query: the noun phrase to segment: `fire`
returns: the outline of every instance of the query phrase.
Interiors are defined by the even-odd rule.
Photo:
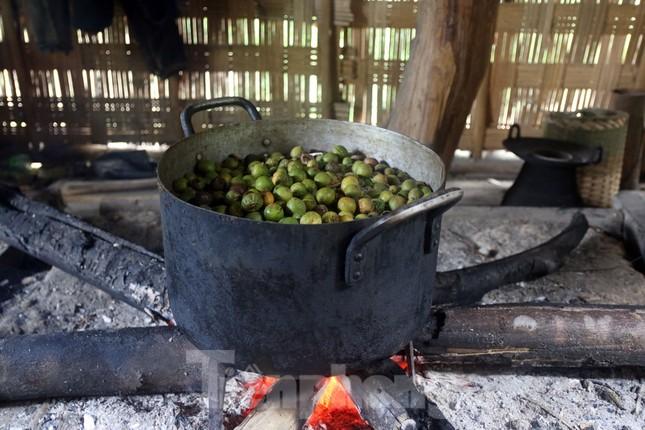
[[[319,399],[314,408],[312,413],[307,422],[306,428],[314,430],[372,430],[368,423],[363,419],[356,405],[347,391],[337,377],[326,378],[326,382],[319,395]]]
[[[269,376],[261,376],[244,385],[245,388],[253,392],[251,400],[249,406],[243,415],[245,416],[255,409],[267,394],[270,390],[273,385],[277,382],[278,378],[273,377]]]
[[[408,361],[406,357],[402,355],[395,355],[389,358],[400,367],[403,371],[407,372],[409,365]]]

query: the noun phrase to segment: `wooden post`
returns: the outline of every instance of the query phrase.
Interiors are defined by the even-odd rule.
[[[629,115],[621,179],[621,189],[635,190],[639,189],[639,185],[642,165],[644,133],[643,122],[645,107],[645,90],[634,90],[621,89],[614,90],[611,102],[611,107],[616,110],[627,112]]]
[[[417,20],[417,31],[412,54],[407,66],[387,127],[419,140],[437,151],[448,168],[451,162],[465,125],[466,120],[490,60],[490,53],[496,23],[498,0],[426,0],[419,3],[419,12]]]
[[[476,96],[471,115],[471,156],[476,159],[481,159],[484,147],[489,118],[489,89],[490,67],[487,67],[485,74]]]

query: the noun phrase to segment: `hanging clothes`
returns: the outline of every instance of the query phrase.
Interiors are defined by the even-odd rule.
[[[176,20],[179,15],[179,10],[175,0],[122,0],[122,5],[127,17],[131,33],[139,45],[150,70],[162,78],[167,78],[185,67],[186,63],[186,56],[182,40],[179,34]]]
[[[46,52],[71,52],[72,46],[70,16],[69,0],[28,0],[23,4],[27,5],[25,11],[34,37],[37,45],[40,50]]]
[[[89,33],[98,33],[111,25],[114,13],[114,0],[71,0],[72,19],[71,19],[73,27]]]

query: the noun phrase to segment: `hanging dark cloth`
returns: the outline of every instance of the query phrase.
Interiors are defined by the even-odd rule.
[[[68,0],[26,0],[26,14],[31,25],[32,33],[36,40],[37,45],[40,50],[46,52],[56,52],[61,51],[67,53],[72,49],[71,29],[70,20],[70,10]]]
[[[103,30],[111,25],[114,12],[114,0],[71,0],[72,18],[72,23],[73,27],[89,33],[96,33]]]
[[[185,67],[186,59],[183,43],[179,34],[176,19],[180,14],[175,0],[122,0],[122,6],[127,16],[130,30],[139,45],[147,63],[152,72],[163,78],[167,78]]]

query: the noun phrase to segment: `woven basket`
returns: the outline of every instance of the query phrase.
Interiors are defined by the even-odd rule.
[[[574,112],[553,112],[548,114],[543,124],[544,136],[548,138],[571,141],[594,147],[602,146],[603,154],[602,159],[599,164],[577,168],[578,189],[585,205],[599,207],[611,207],[612,197],[619,191],[626,137],[628,116],[625,112],[600,109],[585,109]]]

